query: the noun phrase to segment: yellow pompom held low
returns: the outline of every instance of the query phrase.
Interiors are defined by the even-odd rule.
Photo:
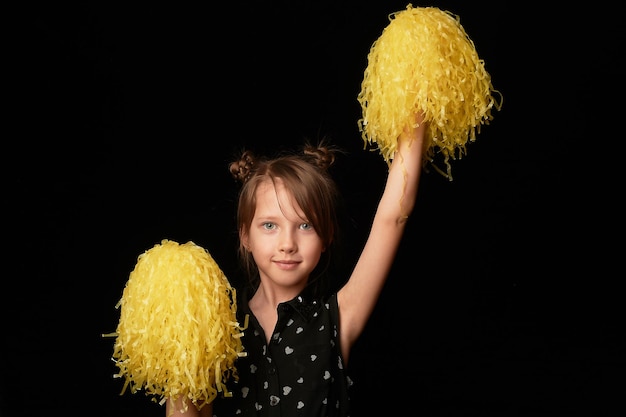
[[[238,378],[234,363],[237,358],[245,355],[241,341],[243,327],[236,320],[236,292],[207,250],[191,242],[182,245],[166,239],[160,243],[138,256],[138,261],[127,282],[121,299],[115,308],[121,308],[117,332],[102,336],[117,337],[114,346],[113,359],[120,372],[114,376],[126,378],[121,394],[128,389],[133,393],[143,390],[161,404],[170,398],[176,399],[182,396],[199,408],[213,401],[219,392],[229,396],[224,383],[230,378]]]
[[[493,88],[490,77],[471,40],[460,23],[460,17],[434,7],[413,7],[410,3],[405,10],[393,13],[389,16],[390,22],[381,35],[373,44],[368,55],[368,63],[357,99],[362,109],[362,117],[358,123],[365,145],[374,144],[389,164],[396,150],[397,138],[418,112],[423,114],[427,126],[425,140],[424,169],[431,167],[452,181],[450,159],[461,158],[466,152],[466,142],[475,140],[482,124],[487,124],[493,118],[491,112],[494,107],[499,111],[503,100],[496,100],[492,94],[499,92]],[[435,157],[440,152],[446,167],[445,171],[435,165]]]

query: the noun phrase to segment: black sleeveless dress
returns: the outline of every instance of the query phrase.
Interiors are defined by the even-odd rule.
[[[239,378],[229,380],[228,387],[232,397],[218,396],[214,401],[214,417],[350,417],[349,388],[352,384],[343,361],[339,344],[338,306],[336,292],[326,299],[314,300],[301,295],[278,306],[278,320],[269,344],[265,340],[263,331],[248,306],[249,293],[240,299],[237,312],[239,323],[243,325],[247,314],[250,318],[242,340],[247,357],[238,358],[235,364]]]

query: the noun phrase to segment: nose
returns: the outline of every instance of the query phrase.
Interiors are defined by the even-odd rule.
[[[297,248],[296,240],[294,237],[293,232],[289,231],[282,231],[281,236],[279,243],[279,248],[280,252],[287,253],[292,253],[296,252]]]

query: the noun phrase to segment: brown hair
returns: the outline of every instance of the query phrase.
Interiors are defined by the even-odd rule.
[[[337,185],[329,173],[329,168],[335,161],[335,154],[339,150],[322,142],[317,145],[305,144],[302,154],[285,153],[274,158],[259,157],[249,150],[243,151],[238,159],[228,166],[232,176],[242,184],[238,199],[236,222],[240,237],[242,231],[249,231],[256,209],[256,191],[259,185],[268,179],[275,184],[276,178],[280,178],[320,237],[325,248],[320,261],[307,282],[317,296],[325,290],[328,283],[320,278],[326,274],[330,262],[332,249],[336,243],[339,226],[337,211],[339,198]],[[240,238],[238,256],[253,289],[259,285],[258,268],[250,252],[246,250]]]

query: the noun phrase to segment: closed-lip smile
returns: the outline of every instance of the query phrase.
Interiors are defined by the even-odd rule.
[[[292,260],[277,260],[273,262],[278,266],[283,269],[292,269],[296,267],[299,263],[298,261]]]

